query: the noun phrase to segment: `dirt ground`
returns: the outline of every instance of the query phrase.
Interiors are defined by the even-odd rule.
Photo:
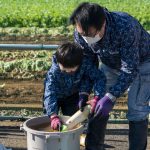
[[[6,85],[2,88],[0,88],[0,103],[11,104],[28,104],[26,103],[35,104],[40,104],[42,102],[43,88],[43,80],[32,80],[28,81],[22,80],[0,80],[0,85],[4,84]]]
[[[0,103],[1,105],[8,104],[13,107],[13,104],[18,104],[22,105],[22,108],[25,104],[25,106],[29,105],[30,107],[36,105],[34,106],[40,105],[41,107],[43,92],[44,92],[43,87],[43,79],[39,80],[0,80],[0,85],[3,85],[4,83],[4,87],[0,87]],[[125,102],[126,104],[126,97],[121,97],[123,98],[120,98],[117,105],[115,106],[118,107],[118,106],[123,109],[127,106],[124,106]],[[7,106],[8,108],[8,105]]]

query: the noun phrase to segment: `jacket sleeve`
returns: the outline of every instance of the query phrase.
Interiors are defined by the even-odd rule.
[[[89,95],[92,91],[93,87],[93,83],[92,79],[91,81],[89,77],[85,75],[85,76],[82,77],[80,87],[79,94],[85,94]]]
[[[92,88],[93,88],[94,94],[95,96],[99,96],[100,98],[104,96],[106,91],[106,78],[103,72],[99,69],[98,68],[95,64],[93,64],[91,60],[88,60],[87,64],[87,68],[86,68],[84,80],[88,81],[87,82],[86,86]]]
[[[55,90],[56,86],[56,81],[54,75],[53,76],[52,72],[49,71],[47,74],[46,79],[45,77],[44,88],[44,105],[48,116],[49,116],[54,113],[58,114],[57,113],[58,111],[57,104],[56,89]]]
[[[126,30],[122,35],[122,43],[123,43],[120,49],[121,61],[121,69],[120,67],[121,73],[117,80],[116,84],[109,89],[109,92],[116,97],[118,97],[126,91],[132,82],[135,77],[136,77],[137,73],[137,68],[139,64],[140,60],[139,55],[139,50],[138,46],[140,41],[140,29],[135,29],[139,27],[133,26],[129,26]]]

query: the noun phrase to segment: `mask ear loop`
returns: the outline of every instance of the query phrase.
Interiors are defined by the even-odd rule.
[[[106,21],[104,21],[104,24],[103,24],[100,32],[98,32],[102,34],[99,34],[100,38],[102,39],[104,35],[105,31],[106,23]]]

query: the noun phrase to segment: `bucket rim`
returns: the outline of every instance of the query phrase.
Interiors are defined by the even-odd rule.
[[[82,131],[83,133],[83,125],[82,124],[78,127],[74,129],[66,131],[61,132],[57,131],[59,132],[50,132],[40,131],[32,129],[29,127],[27,125],[28,122],[34,120],[34,119],[47,118],[47,116],[42,116],[38,117],[34,117],[27,120],[23,123],[21,128],[23,128],[23,130],[27,132],[28,134],[28,132],[33,134],[42,135],[50,135],[48,134],[58,135],[69,134],[77,132],[81,132]]]

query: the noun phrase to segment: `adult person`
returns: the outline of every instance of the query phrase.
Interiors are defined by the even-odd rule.
[[[129,121],[129,150],[145,150],[147,146],[148,120],[148,115],[150,111],[150,105],[149,107],[150,97],[150,34],[144,30],[144,29],[136,19],[128,14],[123,12],[111,12],[96,3],[92,3],[84,2],[77,7],[72,14],[70,18],[70,22],[75,26],[74,38],[77,43],[81,45],[84,49],[84,53],[95,60],[95,53],[101,63],[101,68],[104,72],[107,78],[107,92],[104,97],[100,97],[96,104],[95,111],[96,116],[100,116],[103,117],[107,116],[112,109],[115,103],[117,98],[120,97],[129,87],[128,96],[128,112],[127,117]],[[86,144],[86,150],[101,150],[100,146],[103,140],[94,140],[99,136],[94,133],[87,133]],[[95,126],[92,123],[88,126]],[[99,124],[103,124],[103,122],[99,122]],[[91,134],[94,136],[89,136]]]

